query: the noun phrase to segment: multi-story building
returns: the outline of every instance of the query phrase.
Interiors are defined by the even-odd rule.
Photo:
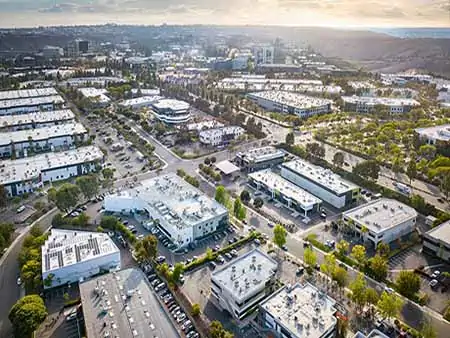
[[[118,77],[106,76],[101,76],[97,77],[90,77],[72,78],[68,79],[63,83],[67,86],[76,87],[82,87],[95,86],[106,87],[110,84],[123,83],[127,81],[122,78]]]
[[[92,104],[100,106],[104,106],[108,105],[111,100],[110,99],[106,94],[108,93],[107,89],[100,89],[92,87],[83,87],[85,88],[80,88],[78,89],[83,96],[88,99],[89,99]]]
[[[450,221],[446,221],[438,226],[423,234],[423,252],[436,256],[440,258],[445,261],[450,262]]]
[[[236,153],[236,161],[238,165],[245,169],[248,172],[252,172],[258,170],[265,169],[280,164],[284,161],[285,155],[284,151],[271,146],[265,146],[267,147],[255,148]]]
[[[174,174],[169,174],[144,181],[138,187],[112,195],[106,197],[104,203],[105,210],[115,212],[129,212],[133,213],[138,211],[145,212],[155,220],[159,221],[154,223],[177,247],[183,247],[193,243],[197,240],[213,233],[218,229],[223,229],[228,226],[228,211],[220,204],[206,196],[202,192]]]
[[[389,336],[376,329],[374,329],[367,335],[359,331],[352,337],[354,338],[389,338]]]
[[[249,61],[252,57],[252,54],[250,53],[237,53],[232,60],[232,69],[235,70],[244,70],[248,69],[248,65]]]
[[[296,159],[282,164],[281,172],[281,176],[297,185],[328,203],[337,208],[343,208],[354,203],[359,199],[361,188],[354,184],[341,178],[340,176],[327,169],[313,165],[312,164],[301,159]]]
[[[60,108],[64,102],[63,98],[59,95],[51,95],[53,96],[37,97],[21,98],[17,99],[1,100],[0,103],[0,115],[22,114],[27,113],[39,111],[45,111],[54,110]]]
[[[174,124],[185,123],[189,121],[191,117],[190,110],[190,105],[186,102],[178,100],[170,99],[162,99],[152,104],[154,114],[157,118],[163,122],[170,124]]]
[[[248,175],[250,186],[254,187],[258,191],[269,195],[274,200],[282,203],[290,209],[300,213],[306,218],[314,212],[319,210],[322,201],[318,198],[302,189],[296,185],[276,174],[268,169],[255,172]]]
[[[370,97],[369,96],[343,96],[342,99],[344,102],[346,111],[353,111],[359,113],[369,113],[374,111],[378,106],[382,106],[387,108],[390,113],[393,114],[409,112],[412,108],[420,106],[420,103],[414,99],[410,98]]]
[[[274,111],[291,114],[294,114],[300,117],[305,118],[314,115],[328,113],[331,111],[331,107],[332,101],[327,99],[318,98],[295,93],[280,91],[266,91],[262,92],[251,93],[247,95],[248,98],[265,109],[270,111]]]
[[[151,108],[153,104],[163,99],[163,97],[155,95],[156,96],[143,96],[131,99],[128,99],[123,101],[119,103],[119,105],[125,108],[137,109],[146,108]]]
[[[259,73],[267,73],[271,72],[276,73],[298,73],[303,72],[303,68],[301,64],[280,64],[276,63],[278,64],[258,64],[256,67],[256,72]]]
[[[68,44],[67,49],[67,56],[72,57],[76,57],[81,55],[82,54],[88,53],[89,49],[89,41],[80,39],[75,39]]]
[[[42,51],[42,54],[45,59],[59,59],[62,55],[63,57],[63,49],[59,47],[55,46],[45,46]]]
[[[35,112],[26,114],[16,115],[0,115],[0,132],[28,129],[34,129],[58,125],[64,123],[71,122],[75,119],[75,115],[72,111],[68,109],[63,110]]]
[[[396,200],[381,198],[347,211],[342,214],[342,221],[355,230],[365,241],[369,241],[376,247],[380,242],[389,243],[394,241],[412,232],[416,226],[417,212],[412,208]]]
[[[140,88],[133,88],[131,91],[134,97],[147,96],[153,97],[155,96],[159,96],[160,94],[160,89],[158,88],[154,89]]]
[[[32,192],[36,189],[42,187],[43,183],[59,181],[86,174],[94,171],[102,164],[104,156],[99,148],[92,146],[88,146],[62,152],[52,152],[15,160],[3,160],[0,164],[0,185],[4,186],[9,196],[14,196]]]
[[[36,129],[31,129],[0,133],[0,156],[9,157],[14,153],[17,158],[21,157],[28,152],[38,152],[49,151],[55,148],[68,148],[74,145],[75,143],[84,141],[87,131],[81,123],[67,123],[59,125]]]
[[[419,128],[415,129],[415,131],[418,135],[420,139],[425,140],[429,144],[435,144],[441,142],[450,142],[450,124],[445,124],[447,125],[442,125],[429,127]]]
[[[42,276],[44,288],[51,288],[78,282],[93,277],[103,271],[105,272],[119,270],[121,266],[121,260],[120,251],[111,238],[105,233],[56,229],[52,229],[48,238],[45,242],[41,249],[42,255]]]
[[[301,92],[322,93],[324,92],[332,94],[340,93],[342,89],[338,86],[324,86],[321,80],[299,79],[269,79],[262,75],[244,75],[239,77],[225,78],[221,80],[217,83],[217,87],[221,90],[229,90],[234,91],[238,90],[243,91],[267,91],[269,90],[274,91]]]
[[[307,283],[302,285],[298,283],[292,286],[288,285],[279,290],[266,300],[259,307],[258,323],[266,333],[263,337],[290,338],[301,338],[305,337],[318,338],[330,338],[335,337],[337,325],[336,308],[335,309],[336,301],[311,284]]]
[[[272,46],[266,45],[268,46],[262,45],[260,46],[255,46],[253,49],[253,54],[255,61],[256,64],[273,64],[274,60],[275,48]]]
[[[254,249],[236,258],[220,269],[213,272],[211,276],[211,298],[213,302],[219,309],[227,311],[232,317],[238,321],[242,321],[256,309],[258,305],[270,296],[275,290],[276,272],[279,264],[272,258],[258,249]]]
[[[232,141],[232,140],[236,139],[245,133],[244,129],[238,126],[227,126],[225,127],[206,130],[202,130],[199,134],[199,139],[202,144],[214,146],[218,146],[225,145]]]

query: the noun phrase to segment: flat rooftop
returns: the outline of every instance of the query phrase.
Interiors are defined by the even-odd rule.
[[[265,146],[267,147],[254,148],[247,150],[244,152],[239,152],[238,151],[237,156],[242,157],[246,156],[245,157],[246,160],[250,162],[261,162],[269,160],[276,158],[282,158],[285,156],[285,152],[283,150],[270,146]]]
[[[80,123],[67,123],[65,124],[45,127],[36,129],[32,129],[13,131],[0,133],[0,146],[5,146],[11,144],[11,142],[17,143],[28,142],[30,138],[34,141],[37,141],[67,136],[83,134],[88,133],[84,126]]]
[[[353,338],[388,338],[390,337],[386,335],[380,331],[376,329],[374,329],[367,335],[359,331],[355,334]]]
[[[259,306],[269,314],[286,329],[292,333],[294,337],[298,338],[305,337],[320,337],[327,331],[336,325],[337,322],[335,305],[336,301],[323,293],[314,286],[308,283],[303,285],[297,284],[291,287],[286,286],[273,295]]]
[[[368,81],[349,81],[348,84],[350,86],[354,89],[373,89],[377,87],[372,83],[373,82]]]
[[[109,92],[105,89],[100,89],[92,87],[87,87],[83,88],[78,89],[82,94],[84,96],[91,99],[94,98],[98,100],[98,102],[102,103],[106,103],[110,102],[110,98],[105,95]]]
[[[26,98],[28,98],[50,96],[58,95],[58,93],[55,88],[40,88],[36,89],[26,89],[18,90],[4,91],[0,91],[0,100],[12,100]]]
[[[112,195],[108,195],[105,199],[105,207],[108,211],[108,203],[123,203],[132,204],[137,208],[143,208],[147,209],[153,218],[160,219],[161,223],[166,222],[179,229],[190,228],[198,224],[217,216],[224,215],[228,213],[227,209],[217,202],[206,195],[198,189],[194,187],[175,174],[169,174],[142,181],[141,185],[129,190]]]
[[[350,210],[343,213],[343,216],[351,219],[360,224],[365,226],[374,233],[378,233],[394,227],[402,223],[418,216],[416,210],[394,199],[380,198],[382,199],[375,200]]]
[[[377,105],[396,106],[418,106],[421,104],[417,100],[410,98],[401,98],[379,97],[357,96],[342,96],[342,98],[345,103],[358,104],[373,105],[373,106]]]
[[[119,252],[119,249],[109,236],[105,233],[56,229],[51,229],[50,235],[41,248],[42,252],[42,273],[57,270],[61,268],[73,265],[100,257]]]
[[[261,92],[251,93],[247,97],[254,98],[259,98],[271,101],[279,104],[286,105],[300,109],[310,108],[324,106],[332,103],[331,100],[308,96],[296,93],[281,91],[265,91]]]
[[[0,162],[0,184],[5,185],[22,181],[27,181],[33,179],[38,179],[40,174],[45,171],[64,167],[73,166],[79,164],[87,163],[102,159],[104,155],[98,147],[92,146],[88,146],[62,152],[52,152],[14,160],[4,160]]]
[[[303,189],[271,171],[270,169],[266,169],[252,173],[248,175],[252,179],[265,185],[270,189],[275,191],[279,191],[282,195],[298,203],[302,207],[307,209],[311,208],[315,205],[322,203],[322,200],[316,197]]]
[[[446,141],[450,141],[450,124],[445,124],[447,125],[442,125],[423,128],[419,128],[415,129],[416,133],[417,133],[423,137],[434,140]]]
[[[35,106],[49,104],[59,104],[64,103],[64,99],[59,95],[54,95],[50,96],[26,98],[6,100],[0,101],[0,109],[6,109],[18,107],[22,107]]]
[[[144,96],[136,98],[130,99],[125,100],[120,102],[120,105],[127,107],[131,107],[137,105],[150,105],[155,103],[162,99],[163,99],[163,97],[155,95],[156,96]]]
[[[5,128],[18,126],[32,124],[32,123],[41,124],[53,122],[73,120],[75,117],[74,113],[69,109],[65,109],[63,110],[47,111],[28,113],[29,114],[11,115],[0,115],[0,129]]]
[[[140,89],[134,88],[130,91],[135,95],[138,94],[140,92],[142,96],[159,96],[160,94],[160,90],[159,88],[153,89],[146,89],[142,88]]]
[[[312,164],[308,162],[301,159],[295,159],[295,160],[283,163],[282,166],[300,175],[317,184],[325,187],[332,191],[338,195],[360,188],[353,183],[343,179],[332,171]]]
[[[185,127],[190,131],[195,131],[193,130],[200,131],[208,129],[220,128],[224,126],[224,124],[218,121],[214,120],[211,120],[207,121],[202,121],[200,122],[187,124]]]
[[[143,272],[136,268],[130,268],[101,276],[79,284],[87,337],[113,337],[128,338],[143,337],[176,338],[180,337],[155,295],[150,288]]]
[[[438,241],[441,241],[450,245],[450,220],[443,223],[432,229],[426,233],[426,236],[429,237],[433,238]]]
[[[206,137],[211,137],[219,135],[229,135],[241,133],[244,133],[245,131],[244,129],[238,126],[225,126],[225,127],[209,129],[207,130],[202,130],[200,133],[201,136]]]
[[[277,262],[269,256],[258,249],[254,249],[234,259],[221,268],[213,272],[210,278],[223,289],[227,289],[229,293],[233,295],[235,299],[245,299],[251,295],[257,290],[260,290],[263,285],[274,276],[278,266]]]
[[[187,102],[179,100],[171,99],[162,99],[157,102],[153,104],[153,107],[158,110],[162,110],[169,109],[175,111],[188,110],[190,106]]]
[[[263,76],[259,77],[246,77],[226,78],[222,79],[219,83],[232,83],[237,84],[237,83],[260,84],[269,84],[267,85],[275,84],[296,85],[300,84],[319,85],[323,84],[321,80],[299,79],[268,79]]]

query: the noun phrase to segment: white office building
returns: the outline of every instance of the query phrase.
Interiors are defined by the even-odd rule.
[[[254,148],[240,152],[236,153],[236,159],[235,159],[239,166],[243,167],[246,171],[250,172],[258,170],[264,169],[275,166],[279,164],[283,163],[285,155],[284,151],[271,146],[264,146],[266,147]]]
[[[218,146],[225,145],[236,139],[241,136],[244,135],[245,131],[244,129],[238,126],[227,126],[225,127],[206,130],[202,130],[199,134],[199,139],[202,144],[214,146]]]
[[[61,152],[52,152],[15,160],[4,160],[0,162],[0,185],[4,186],[9,196],[14,196],[32,192],[36,189],[41,188],[44,183],[53,182],[87,174],[96,170],[98,166],[102,164],[104,156],[99,148],[92,146],[87,146]]]
[[[445,261],[450,262],[450,220],[443,223],[425,233],[422,237],[423,239],[423,252],[436,256],[440,258]]]
[[[66,86],[79,87],[99,86],[103,87],[107,87],[109,85],[107,84],[125,83],[126,81],[125,79],[118,77],[105,76],[101,76],[99,77],[89,77],[71,78],[66,80],[65,83]]]
[[[319,210],[322,201],[318,198],[302,189],[296,185],[276,174],[269,169],[258,171],[248,175],[249,179],[249,185],[256,189],[258,191],[268,195],[277,202],[280,202],[289,209],[301,214],[306,218],[314,212]]]
[[[391,114],[395,114],[409,112],[412,108],[420,106],[420,103],[414,99],[410,98],[399,98],[381,97],[359,96],[342,96],[342,100],[344,101],[346,111],[353,111],[359,113],[369,113],[373,111],[378,106],[383,106],[388,108],[388,110]]]
[[[147,108],[151,108],[153,104],[164,98],[160,96],[142,96],[137,98],[129,99],[125,100],[119,103],[120,106],[124,108],[136,109]]]
[[[336,301],[311,284],[297,284],[292,286],[288,285],[278,291],[260,305],[259,310],[259,323],[262,328],[271,332],[270,336],[278,338],[302,338],[306,337],[317,338],[330,338],[335,337],[337,324],[336,311]]]
[[[324,86],[321,80],[300,79],[268,79],[263,75],[257,76],[251,75],[253,76],[244,76],[228,78],[224,78],[217,83],[217,88],[221,90],[230,91],[240,90],[253,91],[272,91],[276,90],[280,91],[297,92],[313,92],[317,93],[321,92],[338,93],[341,91],[341,87],[337,86]]]
[[[67,123],[64,124],[35,129],[20,130],[16,131],[0,133],[0,156],[9,157],[14,152],[17,157],[21,157],[30,151],[37,152],[49,151],[55,148],[67,148],[72,146],[77,142],[84,142],[87,131],[81,123]]]
[[[298,159],[282,164],[281,173],[282,177],[290,181],[328,203],[337,208],[343,208],[357,201],[360,195],[360,187],[350,182],[343,179],[338,175],[332,172],[331,170],[316,166],[301,159]]]
[[[279,264],[269,256],[258,249],[253,249],[231,261],[223,267],[213,272],[211,276],[211,298],[213,302],[219,309],[227,311],[236,321],[241,321],[254,311],[260,303],[269,297],[275,290],[276,272]]]
[[[375,248],[379,242],[389,243],[410,233],[415,229],[416,225],[417,214],[416,210],[396,200],[381,198],[347,211],[343,213],[342,217],[343,221],[354,229],[366,241],[373,243]]]
[[[450,124],[445,124],[447,125],[442,125],[415,129],[415,131],[421,139],[426,141],[429,144],[433,144],[433,145],[439,142],[450,142]]]
[[[135,96],[159,96],[160,94],[160,89],[158,88],[154,89],[140,88],[133,88],[131,91],[134,97]]]
[[[34,112],[26,114],[14,115],[0,115],[0,132],[13,131],[27,129],[32,129],[48,127],[66,123],[71,122],[75,119],[74,113],[69,109],[63,109],[65,110],[50,111]]]
[[[203,130],[213,129],[217,128],[221,128],[224,127],[224,124],[216,120],[205,120],[207,121],[202,121],[194,123],[190,123],[184,126],[180,126],[180,129],[185,128],[189,131],[195,131],[199,132]]]
[[[88,99],[93,103],[102,106],[106,105],[111,101],[109,97],[106,94],[109,92],[105,89],[100,89],[92,87],[83,87],[85,88],[80,88],[78,89],[83,96]]]
[[[80,231],[56,229],[52,229],[48,238],[45,242],[41,249],[42,253],[42,276],[44,287],[47,289],[73,283],[79,282],[92,277],[102,272],[107,272],[119,270],[121,266],[121,258],[120,251],[111,238],[105,233]]]
[[[190,105],[186,102],[178,100],[172,99],[163,99],[152,104],[154,114],[157,118],[163,122],[170,124],[174,124],[185,123],[189,121],[191,117],[190,110]]]
[[[327,99],[318,98],[295,93],[280,91],[266,91],[262,92],[251,93],[246,96],[260,106],[267,110],[297,115],[298,116],[304,118],[314,115],[328,113],[331,111],[331,107],[332,101]]]
[[[45,111],[54,110],[60,107],[64,102],[63,98],[59,95],[51,95],[53,96],[32,97],[3,100],[0,101],[0,115],[21,114],[39,111]]]
[[[147,212],[152,219],[157,220],[157,226],[171,241],[179,247],[183,247],[220,229],[224,229],[228,224],[228,211],[223,206],[207,196],[175,174],[169,174],[140,182],[141,185],[129,190],[106,196],[104,203],[105,210],[113,212],[124,212],[133,213],[139,211]]]

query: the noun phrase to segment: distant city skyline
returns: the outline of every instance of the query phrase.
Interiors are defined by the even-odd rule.
[[[370,0],[364,1],[350,0],[186,0],[34,0],[0,0],[0,26],[4,28],[13,27],[115,23],[122,24],[174,24],[265,25],[312,26],[347,28],[386,27],[450,27],[450,2],[446,0]]]

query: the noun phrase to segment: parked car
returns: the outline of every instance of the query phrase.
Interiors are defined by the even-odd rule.
[[[442,273],[438,270],[435,270],[431,275],[432,280],[433,279],[437,279],[440,275]]]
[[[182,313],[178,315],[176,321],[177,319],[177,323],[181,323],[185,318],[186,320],[186,314],[184,313]]]
[[[436,287],[438,285],[438,281],[435,279],[434,279],[429,282],[429,286],[432,288]]]
[[[238,254],[237,250],[233,249],[230,251],[230,252],[232,256],[237,257],[238,255]]]
[[[303,275],[304,271],[304,267],[299,267],[296,271],[296,276],[299,276]]]
[[[191,325],[191,321],[190,320],[186,320],[188,321],[184,322],[181,328],[183,331],[190,325]]]
[[[162,264],[164,261],[165,263],[166,257],[164,256],[159,256],[156,258],[156,262],[159,264]]]
[[[281,247],[283,249],[281,250],[288,251],[288,249],[286,245],[284,245]]]
[[[218,265],[214,262],[210,262],[209,264],[210,268],[214,270],[217,266]]]
[[[233,258],[231,254],[229,253],[225,253],[224,255],[226,259],[231,260]]]
[[[223,256],[222,255],[218,255],[217,260],[220,264],[221,264],[225,263],[225,260]]]
[[[259,246],[260,244],[261,246],[261,241],[259,239],[255,239],[254,242],[255,244]]]

